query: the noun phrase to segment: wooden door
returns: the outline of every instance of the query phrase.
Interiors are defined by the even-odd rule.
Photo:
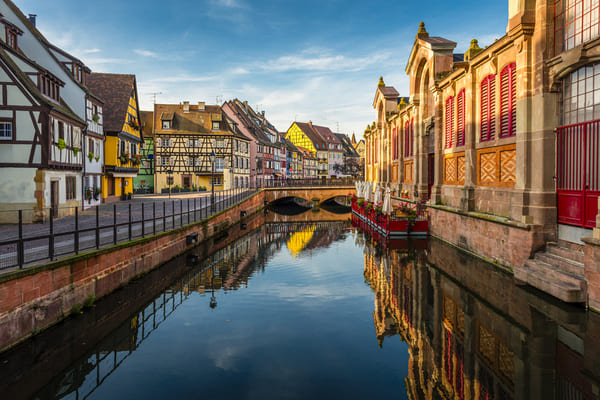
[[[51,181],[50,199],[50,203],[52,215],[53,217],[57,217],[58,215],[59,199],[59,181]]]

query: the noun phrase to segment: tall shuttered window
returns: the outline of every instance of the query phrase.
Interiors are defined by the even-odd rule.
[[[513,63],[506,66],[501,73],[501,128],[500,137],[508,137],[516,135],[516,64]]]
[[[452,148],[453,143],[454,125],[454,96],[449,96],[446,101],[445,120],[445,148],[447,149]]]
[[[480,142],[492,140],[495,138],[496,123],[495,125],[495,75],[490,75],[485,78],[481,84],[481,123]]]
[[[393,159],[398,159],[399,154],[398,153],[398,143],[397,128],[395,128],[393,129],[392,138],[393,142],[392,145],[392,149]]]
[[[414,120],[412,118],[411,121],[407,121],[405,124],[405,157],[409,157],[413,156],[413,143],[414,139],[413,134],[413,124]]]
[[[456,145],[461,146],[465,145],[465,91],[464,89],[459,92],[457,99],[457,141]]]

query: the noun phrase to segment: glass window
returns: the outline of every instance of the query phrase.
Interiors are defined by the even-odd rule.
[[[596,64],[585,66],[573,72],[563,80],[562,103],[562,125],[568,125],[600,119],[600,63]]]
[[[12,126],[12,122],[0,122],[0,140],[11,140],[13,139]]]

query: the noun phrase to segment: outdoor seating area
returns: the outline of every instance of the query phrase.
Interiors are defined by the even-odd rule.
[[[370,182],[356,182],[357,195],[352,197],[351,207],[352,213],[374,230],[388,238],[410,236],[429,236],[429,221],[428,216],[422,203],[416,203],[402,202],[397,206],[392,205],[391,192],[388,187],[384,193],[378,185],[372,188]]]

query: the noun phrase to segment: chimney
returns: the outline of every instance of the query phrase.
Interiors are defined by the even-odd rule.
[[[313,127],[312,126],[312,121],[310,121],[308,122],[309,126]]]
[[[243,101],[243,104],[246,109],[248,106],[248,102],[247,101]]]
[[[264,119],[265,115],[265,111],[263,111],[265,110],[261,111],[261,114]]]
[[[36,27],[36,19],[37,15],[35,14],[28,14],[28,19],[31,24],[35,27]]]
[[[205,111],[205,102],[198,102],[198,111]]]
[[[183,104],[183,112],[185,113],[189,113],[189,101],[184,101]]]

